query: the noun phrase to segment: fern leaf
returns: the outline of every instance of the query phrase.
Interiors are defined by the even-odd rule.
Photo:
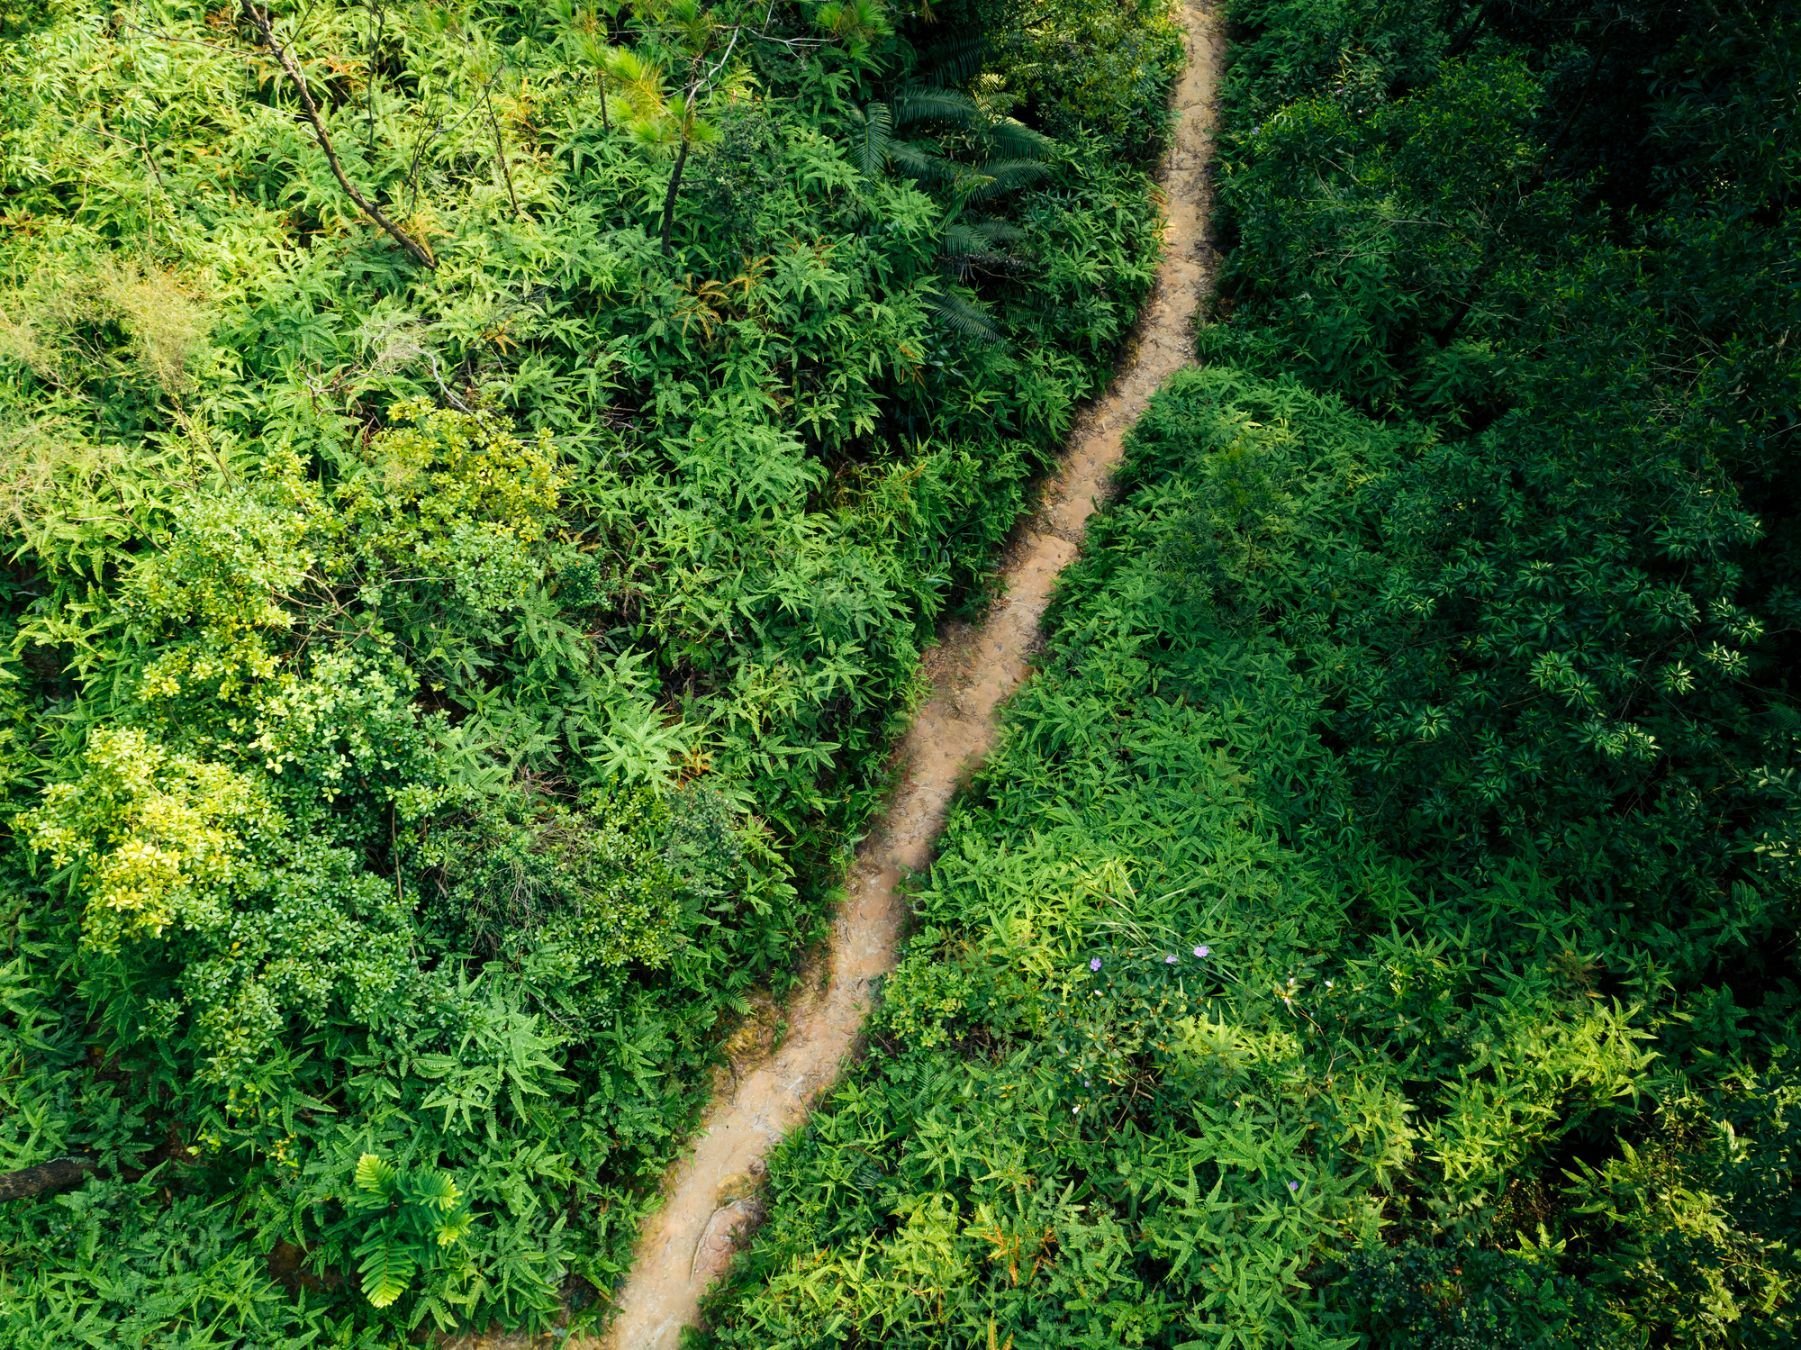
[[[1001,248],[1004,243],[1021,236],[1022,232],[1015,227],[999,221],[958,221],[947,227],[940,241],[940,259],[952,268],[959,280],[967,280],[977,271],[992,274],[1013,273],[1019,269],[1020,262]]]
[[[385,1233],[378,1232],[372,1234],[358,1245],[359,1273],[362,1291],[368,1302],[377,1309],[391,1306],[406,1291],[415,1271],[413,1259],[404,1249],[389,1241]]]
[[[1015,159],[1044,159],[1055,151],[1055,142],[1048,136],[1012,118],[1004,117],[995,119],[984,127],[983,136],[989,145],[1002,156]]]
[[[976,303],[952,291],[941,291],[932,296],[928,308],[952,332],[985,344],[1000,343],[1001,336],[986,312]]]
[[[989,244],[978,226],[965,222],[958,222],[949,226],[945,231],[940,244],[941,255],[947,259],[958,260],[979,256],[990,251]]]
[[[473,1228],[473,1214],[464,1206],[451,1214],[439,1226],[434,1237],[439,1247],[448,1247],[462,1241]]]
[[[861,133],[854,141],[851,150],[853,160],[864,175],[872,177],[879,172],[889,157],[889,148],[893,130],[893,121],[890,109],[886,104],[878,102],[871,104],[859,114],[863,123]]]
[[[979,181],[966,194],[973,200],[983,200],[1021,189],[1038,181],[1050,170],[1043,161],[1024,159],[989,161],[981,167]]]
[[[898,169],[922,183],[935,184],[954,181],[961,171],[959,166],[916,142],[896,140],[891,142],[888,148],[888,157]]]
[[[1005,220],[991,219],[971,223],[971,229],[977,233],[991,249],[997,248],[1024,238],[1025,230]]]
[[[396,1170],[374,1153],[365,1153],[360,1156],[354,1171],[354,1184],[357,1190],[365,1194],[386,1197],[392,1188],[397,1176]]]
[[[901,92],[893,99],[892,108],[895,126],[900,127],[924,121],[938,121],[962,128],[976,125],[981,119],[980,107],[967,94],[947,89],[913,88]]]
[[[444,1211],[452,1210],[463,1197],[454,1180],[448,1173],[437,1169],[425,1169],[403,1174],[401,1191],[407,1201]]]
[[[925,54],[922,63],[926,68],[920,77],[925,84],[944,88],[960,88],[967,85],[980,72],[991,45],[985,37],[974,37],[950,42],[935,47]]]

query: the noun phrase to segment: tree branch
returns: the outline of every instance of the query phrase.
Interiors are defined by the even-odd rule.
[[[95,1169],[95,1160],[84,1155],[57,1157],[38,1165],[0,1174],[0,1201],[30,1198],[67,1189],[77,1184]]]
[[[251,0],[241,0],[241,8],[295,88],[306,117],[338,183],[365,216],[387,233],[421,264],[435,271],[437,263],[427,247],[392,220],[351,182],[341,164],[317,106],[312,97],[302,72],[292,56],[277,40],[269,16],[255,7]]]

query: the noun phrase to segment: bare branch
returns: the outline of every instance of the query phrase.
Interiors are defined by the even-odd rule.
[[[339,185],[365,215],[387,233],[421,264],[429,269],[436,270],[436,260],[424,244],[393,221],[352,183],[342,166],[318,108],[311,95],[302,72],[292,56],[278,41],[267,13],[256,8],[251,0],[241,0],[241,8],[296,90],[306,117]]]
[[[492,106],[489,88],[485,86],[482,92],[483,101],[494,139],[495,153],[515,216],[524,218],[514,187],[501,128]]]

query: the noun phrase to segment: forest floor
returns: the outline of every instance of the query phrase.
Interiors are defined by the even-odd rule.
[[[1041,619],[1061,570],[1077,556],[1086,521],[1104,497],[1128,431],[1167,378],[1192,360],[1192,323],[1213,279],[1207,225],[1211,193],[1208,173],[1223,36],[1216,3],[1184,0],[1187,64],[1176,91],[1172,144],[1160,172],[1166,224],[1163,259],[1142,321],[1109,389],[1081,417],[1039,507],[1016,534],[1000,575],[1000,594],[981,623],[951,625],[926,661],[932,690],[897,751],[897,786],[858,851],[830,937],[785,1007],[764,1009],[734,1040],[731,1069],[700,1124],[693,1149],[669,1173],[663,1205],[646,1224],[604,1345],[620,1350],[666,1350],[698,1319],[700,1300],[760,1215],[758,1198],[765,1157],[832,1085],[857,1046],[878,982],[897,962],[907,907],[901,887],[905,876],[926,867],[951,800],[994,742],[1000,706],[1027,674]]]

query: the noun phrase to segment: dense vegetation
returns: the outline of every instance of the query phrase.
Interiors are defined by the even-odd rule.
[[[917,897],[918,929],[887,993],[871,1058],[771,1167],[771,1220],[715,1304],[710,1344],[1042,1347],[1791,1345],[1801,1333],[1801,1077],[1795,927],[1801,892],[1801,556],[1798,80],[1801,15],[1785,4],[1235,0],[1220,163],[1223,288],[1195,370],[1175,379],[1131,438],[1125,489],[1061,593],[1041,671],[1010,708],[1003,748],[961,805]]]
[[[883,752],[936,616],[970,600],[1077,401],[1095,387],[1149,282],[1156,249],[1148,180],[1179,45],[1154,3],[883,7],[878,0],[510,4],[509,0],[335,0],[299,7],[5,0],[0,29],[0,819],[0,1172],[51,1163],[81,1185],[0,1205],[0,1344],[164,1347],[397,1344],[415,1327],[535,1326],[593,1305],[621,1269],[642,1207],[702,1097],[718,1038],[754,984],[777,984],[828,905],[836,864],[878,790]]]

